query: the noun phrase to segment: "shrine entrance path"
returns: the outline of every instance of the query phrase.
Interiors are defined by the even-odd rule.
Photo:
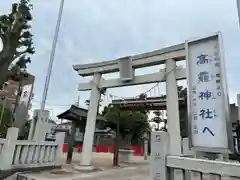
[[[122,179],[126,179],[130,178],[130,179],[134,180],[135,178],[140,180],[140,177],[144,178],[145,176],[149,178],[149,160],[145,161],[143,156],[139,157],[135,156],[133,160],[134,162],[130,164],[122,163],[121,162],[120,167],[114,167],[112,166],[113,160],[113,154],[107,153],[93,153],[93,164],[98,170],[90,173],[77,171],[73,169],[79,164],[79,163],[81,159],[81,154],[77,153],[74,153],[73,158],[72,164],[67,164],[63,165],[62,169],[58,169],[46,171],[44,171],[36,173],[29,173],[25,175],[32,178],[44,180],[47,179],[69,180],[74,179],[74,180],[81,179],[90,179],[94,180],[97,178],[98,180],[103,179],[114,179],[118,180]]]

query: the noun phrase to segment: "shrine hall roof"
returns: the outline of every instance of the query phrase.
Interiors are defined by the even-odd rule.
[[[58,115],[57,116],[58,119],[64,119],[72,121],[78,121],[85,120],[87,117],[88,110],[83,108],[78,107],[74,105],[72,105],[69,109],[62,113]],[[105,120],[101,115],[97,115],[97,120],[100,120],[105,121]]]

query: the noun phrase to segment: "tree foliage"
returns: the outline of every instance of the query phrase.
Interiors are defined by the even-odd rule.
[[[136,144],[140,140],[142,136],[144,131],[149,131],[149,125],[147,120],[148,118],[146,114],[141,112],[133,111],[128,111],[122,110],[117,106],[106,106],[103,111],[102,114],[108,122],[106,125],[112,129],[116,130],[116,124],[119,123],[119,127],[120,133],[122,139],[125,143],[130,145],[130,143]]]
[[[31,55],[35,53],[33,45],[33,36],[30,31],[31,27],[30,23],[32,19],[31,9],[32,11],[32,5],[29,0],[19,0],[19,2],[13,3],[11,11],[9,14],[4,14],[0,16],[0,38],[3,44],[3,48],[0,54],[0,88],[8,78],[13,76],[22,68],[26,68],[26,64],[31,62]],[[9,66],[13,61],[17,63],[15,65],[9,72]]]
[[[160,127],[160,123],[164,122],[164,118],[163,120],[160,116],[162,115],[162,112],[159,110],[157,110],[152,113],[156,116],[152,118],[151,121],[157,123],[157,127],[156,130],[162,130]]]
[[[180,105],[179,107],[179,111],[180,127],[180,132],[182,137],[186,137],[188,134],[188,130],[187,126],[188,122],[187,117],[187,88],[185,88],[182,86],[178,86],[178,97],[183,98],[184,98],[184,105]],[[158,111],[154,111],[155,117],[151,120],[157,123],[164,122],[165,126],[160,130],[167,131],[167,126],[166,128],[167,121],[164,120],[160,118],[160,112]],[[166,98],[166,95],[162,95],[161,98]]]

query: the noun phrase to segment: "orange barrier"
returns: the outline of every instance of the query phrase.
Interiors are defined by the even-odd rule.
[[[109,150],[108,146],[96,146],[96,152],[100,152],[107,153],[109,152]]]
[[[114,145],[109,146],[111,147],[105,146],[96,146],[96,152],[99,153],[106,153],[111,152],[109,153],[114,153],[114,147],[115,149]],[[135,151],[134,152],[134,155],[137,156],[142,156],[144,155],[144,151],[143,147],[135,146],[131,146],[131,150]],[[65,143],[62,148],[63,153],[67,153],[68,151],[68,145],[69,144]],[[77,152],[80,153],[82,152],[82,144],[79,144],[77,148]]]
[[[80,144],[79,143],[77,152],[81,153],[82,151],[82,144]]]
[[[69,152],[68,151],[68,144],[66,143],[64,143],[62,149],[63,153]]]
[[[134,152],[134,155],[137,156],[143,156],[144,154],[144,149],[141,147],[136,146],[132,146],[131,148]]]

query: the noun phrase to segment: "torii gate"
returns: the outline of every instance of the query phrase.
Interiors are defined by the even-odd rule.
[[[103,88],[110,88],[128,86],[161,82],[166,82],[167,107],[168,121],[168,131],[170,135],[170,146],[171,154],[180,155],[181,153],[181,143],[178,102],[177,81],[178,80],[186,79],[186,68],[178,67],[176,65],[176,61],[186,60],[185,44],[184,43],[147,53],[126,57],[121,58],[114,60],[88,64],[78,65],[74,65],[73,68],[81,77],[94,76],[91,82],[79,84],[78,91],[91,91],[90,103],[87,118],[87,122],[85,132],[82,156],[80,166],[76,167],[76,169],[91,169],[92,152],[93,138],[99,101],[100,101],[100,90]],[[134,76],[134,70],[138,68],[142,68],[157,65],[166,64],[166,69],[161,69],[157,72],[143,75]],[[116,72],[120,72],[120,77],[116,79],[112,79],[106,80],[102,78],[102,74],[113,73]]]

